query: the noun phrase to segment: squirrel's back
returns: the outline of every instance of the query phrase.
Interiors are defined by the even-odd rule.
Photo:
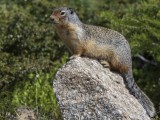
[[[118,66],[110,66],[122,73],[124,73],[130,69],[132,68],[132,64],[131,55],[130,47],[128,43],[128,42],[123,35],[118,32],[111,29],[106,28],[98,26],[89,25],[85,24],[83,24],[83,28],[85,32],[85,37],[89,40],[91,40],[95,42],[96,46],[98,46],[100,50],[104,45],[106,49],[108,48],[108,50],[103,50],[105,52],[109,52],[110,50],[110,55],[105,56],[105,53],[104,55],[105,59],[107,59],[110,61],[107,62],[109,62],[115,61],[113,62],[118,62],[117,65]],[[110,57],[114,57],[113,58],[109,59]],[[94,47],[96,48],[98,47]],[[122,71],[121,69],[122,67]],[[102,58],[103,60],[103,57]],[[111,61],[110,60],[113,60]],[[126,69],[128,70],[125,70]]]

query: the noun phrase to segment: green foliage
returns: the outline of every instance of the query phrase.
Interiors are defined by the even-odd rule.
[[[53,118],[56,119],[60,119],[60,113],[57,106],[55,97],[52,90],[52,83],[56,70],[65,63],[68,57],[68,50],[63,46],[54,30],[53,26],[49,18],[53,8],[61,6],[69,6],[76,10],[81,20],[85,23],[107,27],[118,31],[124,35],[130,43],[132,49],[134,74],[136,80],[146,93],[151,97],[155,104],[158,111],[160,97],[159,90],[160,86],[159,82],[160,76],[160,44],[160,4],[160,0],[111,0],[103,0],[99,1],[95,0],[57,0],[53,1],[49,0],[8,0],[1,0],[0,3],[0,26],[0,88],[0,118],[6,119],[13,114],[15,114],[15,109],[22,106],[29,107],[36,111],[37,118],[49,119]],[[148,63],[136,58],[137,54],[143,56],[152,62]]]
[[[53,88],[51,83],[54,78],[53,76],[58,68],[63,65],[67,58],[67,53],[65,49],[57,39],[52,25],[49,18],[52,10],[51,8],[56,4],[46,0],[40,1],[41,0],[32,1],[28,1],[7,0],[3,1],[0,1],[0,18],[1,16],[0,25],[1,25],[0,30],[0,66],[0,87],[1,91],[0,96],[1,96],[0,105],[0,118],[3,117],[7,119],[10,113],[15,114],[15,110],[17,107],[24,106],[38,109],[40,114],[39,116],[50,116],[53,118],[58,119],[60,115],[53,94]],[[34,77],[28,79],[28,76],[36,73],[40,73],[40,78],[36,81]],[[35,87],[40,94],[34,92]],[[38,88],[44,83],[45,86],[45,87]],[[34,104],[35,99],[38,99],[37,104]]]
[[[21,88],[22,84],[17,84],[16,87],[15,91],[13,93],[14,95],[12,100],[12,104],[13,104],[18,107],[20,106],[24,106],[29,107],[33,109],[34,109],[37,114],[37,120],[39,116],[40,117],[44,119],[50,119],[54,118],[61,119],[60,113],[57,104],[56,99],[53,92],[52,82],[53,80],[55,71],[51,71],[50,73],[42,73],[42,72],[35,74],[29,74],[28,76],[28,80],[23,86],[23,91]]]
[[[5,19],[0,21],[2,26],[0,29],[1,29],[1,45],[0,45],[2,57],[1,55],[1,66],[5,65],[10,68],[13,68],[12,71],[7,71],[7,74],[15,74],[15,72],[19,72],[16,74],[20,74],[18,73],[24,71],[28,72],[30,71],[32,72],[37,70],[42,69],[46,71],[52,69],[51,65],[53,65],[52,61],[48,61],[51,60],[55,60],[59,58],[59,59],[66,53],[60,54],[60,43],[53,39],[54,34],[55,34],[52,26],[50,25],[49,18],[50,9],[47,9],[47,7],[44,3],[40,2],[36,4],[37,3],[31,2],[26,2],[24,1],[23,5],[21,2],[13,3],[10,7],[10,3],[8,6],[5,4],[0,6],[1,10],[1,18]],[[1,69],[1,73],[5,76],[6,74],[4,70],[5,69]],[[3,60],[4,56],[7,56],[7,60]],[[40,11],[46,11],[47,14],[43,13]],[[4,81],[8,81],[10,79],[6,78],[8,79],[4,79]],[[34,11],[38,11],[39,12],[34,12]]]

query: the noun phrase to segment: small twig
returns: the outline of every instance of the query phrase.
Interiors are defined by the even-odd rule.
[[[38,108],[38,91],[37,86],[39,75],[36,71],[36,78],[35,76],[36,84],[36,113],[38,117],[38,111],[39,113]]]
[[[143,61],[147,63],[151,64],[155,66],[157,66],[157,62],[151,61],[147,59],[143,56],[139,54],[136,54],[138,55],[134,55],[139,58]]]
[[[14,110],[17,116],[20,118],[20,115],[16,112],[18,111]]]

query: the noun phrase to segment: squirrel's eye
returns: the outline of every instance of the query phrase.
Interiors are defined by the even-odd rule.
[[[63,16],[65,15],[65,11],[61,11],[60,15]]]

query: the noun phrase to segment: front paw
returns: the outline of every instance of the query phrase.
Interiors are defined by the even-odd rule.
[[[110,67],[109,63],[105,60],[99,60],[99,61],[103,67],[107,68],[111,68]]]
[[[81,56],[77,55],[73,55],[69,58],[70,60],[75,59]]]

